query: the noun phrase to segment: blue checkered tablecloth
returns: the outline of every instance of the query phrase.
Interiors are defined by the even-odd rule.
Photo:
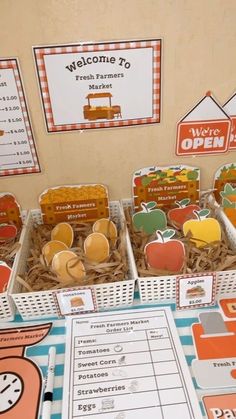
[[[66,320],[56,318],[44,320],[40,322],[33,321],[31,322],[22,322],[21,317],[17,314],[14,322],[1,324],[0,328],[16,326],[20,324],[22,325],[35,324],[51,321],[53,326],[48,336],[38,344],[27,348],[26,352],[26,356],[32,359],[41,369],[43,377],[46,377],[47,367],[48,353],[50,346],[56,346],[56,361],[54,385],[54,399],[52,409],[51,419],[63,419],[61,413],[62,407],[63,385],[63,380],[65,356],[65,344]],[[199,400],[203,416],[205,418],[204,409],[202,405],[201,398],[206,393],[198,387],[192,372],[191,365],[192,361],[195,357],[195,353],[191,331],[191,324],[198,322],[198,318],[199,310],[175,311],[175,304],[168,304],[171,308],[185,356]],[[134,306],[127,308],[127,310],[134,308],[160,307],[160,305],[140,305],[137,299]],[[211,394],[210,389],[206,394]],[[206,310],[213,309],[208,307]],[[220,392],[215,391],[216,394]],[[216,309],[218,307],[212,307]]]

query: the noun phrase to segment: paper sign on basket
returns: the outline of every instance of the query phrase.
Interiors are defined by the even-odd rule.
[[[205,396],[202,398],[205,409],[207,414],[207,418],[210,419],[235,419],[236,417],[236,393],[225,393],[223,394],[214,394]]]
[[[202,274],[186,275],[176,276],[176,309],[190,309],[208,306],[215,304],[216,286],[216,277],[215,273],[200,273]]]
[[[226,321],[225,322],[220,312],[211,310],[199,313],[199,322],[192,325],[193,340],[197,358],[192,360],[192,368],[197,384],[202,388],[214,388],[235,387],[236,369],[236,323],[234,320]]]
[[[60,289],[53,293],[54,298],[59,316],[73,315],[86,313],[93,312],[97,311],[97,306],[95,294],[94,289],[89,287],[75,287],[77,288],[65,289]]]
[[[180,201],[188,197],[192,203],[199,202],[199,190],[200,174],[199,168],[190,166],[180,165],[178,166],[155,167],[157,166],[143,168],[136,171],[133,176],[132,181],[132,187],[135,211],[142,209],[142,204],[143,202],[147,203],[152,201],[156,202],[158,207],[165,207],[170,208],[176,205],[176,201]]]
[[[233,318],[236,319],[236,299],[235,297],[233,298],[224,298],[219,300],[219,304],[225,316],[229,318]]]
[[[89,185],[62,186],[51,188],[46,190],[40,195],[39,202],[43,217],[44,224],[54,224],[62,221],[73,222],[92,222],[102,218],[108,218],[109,216],[108,192],[106,186],[99,184],[87,184]]]
[[[4,328],[0,329],[0,339],[1,343],[0,350],[0,400],[0,415],[2,419],[37,418],[40,416],[40,411],[43,387],[43,379],[41,371],[35,361],[27,357],[27,348],[39,343],[49,334],[52,326],[52,322],[42,324],[23,326]]]
[[[236,163],[229,163],[222,166],[218,169],[215,175],[214,184],[214,191],[215,197],[217,201],[221,206],[223,210],[234,226],[236,226]]]
[[[231,132],[230,137],[229,150],[233,150],[236,149],[236,93],[234,93],[223,106],[223,108],[231,118]]]
[[[196,105],[179,122],[177,126],[176,153],[178,156],[185,155],[196,155],[222,153],[226,152],[229,148],[229,144],[231,124],[231,119],[220,105],[216,101],[209,91]]]
[[[0,194],[0,224],[4,224],[6,223],[13,224],[18,228],[22,227],[21,212],[20,207],[14,195],[10,193],[7,192],[5,193]]]

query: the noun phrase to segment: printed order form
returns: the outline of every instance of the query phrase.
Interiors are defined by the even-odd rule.
[[[63,408],[62,417],[71,418],[137,419],[142,418],[169,419],[175,418],[186,419],[202,417],[197,397],[184,355],[170,308],[166,307],[161,309],[157,308],[114,311],[79,316],[75,317],[71,316],[67,318],[65,369],[63,392]]]

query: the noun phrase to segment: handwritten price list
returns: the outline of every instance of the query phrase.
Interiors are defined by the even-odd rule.
[[[0,176],[39,172],[40,170],[31,126],[19,71],[18,63],[15,58],[10,60],[0,60]]]

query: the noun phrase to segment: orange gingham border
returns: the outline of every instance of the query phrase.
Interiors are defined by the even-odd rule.
[[[23,174],[37,173],[40,172],[40,167],[36,150],[34,140],[32,129],[25,97],[18,61],[15,57],[10,59],[0,59],[0,69],[12,69],[13,71],[19,98],[25,126],[28,142],[29,143],[32,155],[34,166],[29,168],[15,169],[0,170],[0,176],[7,176]]]
[[[67,131],[91,129],[108,128],[133,126],[138,125],[160,123],[161,99],[161,66],[162,44],[161,39],[153,39],[151,40],[121,41],[120,42],[90,43],[53,46],[33,47],[35,61],[44,112],[47,130],[49,133],[56,132],[63,132]],[[44,55],[55,54],[80,53],[87,52],[133,49],[137,49],[138,48],[153,48],[153,116],[150,118],[144,118],[119,121],[99,122],[75,124],[54,125],[54,123],[46,71],[44,60]]]

